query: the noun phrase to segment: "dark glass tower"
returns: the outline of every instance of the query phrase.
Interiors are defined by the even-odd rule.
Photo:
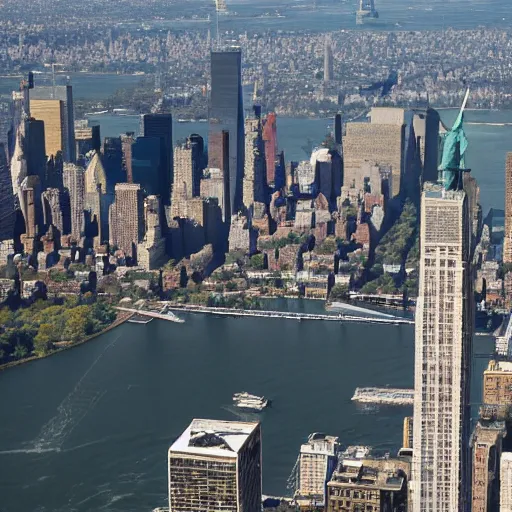
[[[162,154],[161,147],[163,143],[162,139],[157,137],[138,137],[132,148],[132,162],[133,182],[140,185],[146,195],[161,195],[161,177],[164,173],[161,163],[161,156]]]
[[[193,178],[193,187],[192,194],[195,198],[200,196],[200,183],[203,175],[203,171],[206,167],[206,161],[204,149],[204,140],[199,134],[192,134],[189,138],[189,144],[192,151],[192,164],[193,168],[192,172]]]
[[[169,205],[171,196],[171,188],[173,181],[173,148],[172,125],[172,114],[148,114],[143,116],[143,133],[144,137],[152,137],[160,138],[162,142],[161,146],[160,165],[161,172],[160,179],[160,189],[159,194],[164,205]]]
[[[242,205],[242,184],[244,164],[244,137],[243,104],[241,69],[241,50],[236,48],[223,51],[212,51],[211,56],[211,93],[209,119],[209,167],[222,168],[222,131],[229,131],[229,179],[230,195],[229,200],[231,213],[236,213]]]

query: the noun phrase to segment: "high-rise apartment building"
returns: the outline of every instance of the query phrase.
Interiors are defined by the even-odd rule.
[[[259,423],[236,422],[195,419],[169,449],[168,454],[169,512],[258,512],[261,508],[261,431]]]
[[[211,92],[209,118],[209,167],[222,168],[223,155],[222,136],[223,131],[229,132],[229,201],[231,214],[236,213],[242,205],[242,185],[244,162],[244,131],[241,68],[241,52],[238,47],[223,51],[212,51],[211,56]]]
[[[487,512],[491,510],[498,510],[499,504],[499,466],[503,443],[503,439],[507,434],[504,410],[490,406],[483,406],[480,411],[480,417],[474,429],[471,441],[472,453],[472,485],[471,512]]]
[[[79,241],[84,231],[84,210],[85,188],[85,171],[82,167],[69,163],[64,164],[63,180],[65,189],[69,197],[71,224],[71,234]]]
[[[501,454],[500,467],[500,512],[512,512],[512,452],[505,452]]]
[[[277,120],[275,112],[269,112],[263,121],[263,131],[262,135],[264,143],[264,147],[266,164],[266,180],[269,185],[273,185],[275,181],[276,163],[278,153],[277,136]]]
[[[143,239],[145,230],[144,227],[144,207],[141,194],[140,185],[136,184],[120,183],[115,186],[115,200],[110,209],[109,221],[110,227],[110,241],[111,245],[116,246],[124,252],[126,256],[136,260],[137,256],[137,246]]]
[[[462,512],[468,510],[470,483],[469,433],[470,425],[470,374],[472,349],[473,315],[470,237],[470,222],[466,195],[463,190],[447,190],[442,185],[426,183],[422,192],[420,246],[420,276],[416,318],[415,380],[412,494],[413,512]]]
[[[46,123],[46,119],[37,116],[34,109],[38,110],[42,113],[47,110],[48,114],[48,119],[52,127],[57,126],[57,102],[59,102],[60,124],[60,148],[64,162],[74,162],[76,158],[73,97],[71,84],[63,86],[38,86],[30,90],[30,109],[31,115],[37,119],[42,119],[45,123],[45,132],[50,131],[50,126]],[[57,154],[54,152],[59,146],[56,134],[53,130],[46,134],[48,156]],[[47,144],[49,140],[53,141],[51,145]],[[48,102],[45,107],[45,102]]]
[[[325,498],[326,484],[330,479],[336,465],[339,446],[338,438],[319,433],[315,433],[310,435],[307,442],[301,446],[299,458],[299,472],[298,487],[295,495],[297,500],[307,503],[309,501],[313,500],[317,503],[325,503]]]
[[[161,139],[161,173],[159,181],[160,185],[160,189],[159,194],[162,200],[162,204],[169,205],[171,196],[171,188],[173,181],[174,170],[173,159],[173,152],[172,119],[171,114],[148,114],[143,116],[143,133],[144,137],[156,137]]]
[[[505,227],[503,247],[503,263],[512,263],[512,153],[507,153],[506,159],[505,176]]]
[[[262,134],[261,123],[261,119],[247,119],[245,122],[245,158],[243,188],[243,201],[246,208],[250,208],[254,202],[259,202],[263,203],[267,202],[265,176],[265,163]]]

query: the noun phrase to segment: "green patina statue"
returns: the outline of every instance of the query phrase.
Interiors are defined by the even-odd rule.
[[[441,180],[444,186],[445,190],[455,190],[461,188],[461,170],[465,170],[465,164],[464,157],[468,144],[463,125],[464,111],[469,95],[469,88],[465,96],[461,109],[450,131],[448,131],[444,137],[443,144],[443,150],[441,163],[439,169],[441,172]]]

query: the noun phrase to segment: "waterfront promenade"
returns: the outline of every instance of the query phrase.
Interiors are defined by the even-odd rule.
[[[345,315],[343,314],[334,315],[303,313],[278,311],[258,310],[247,310],[189,305],[173,305],[165,303],[167,309],[173,311],[179,311],[191,313],[198,313],[226,317],[242,317],[265,318],[288,319],[301,321],[310,320],[321,320],[335,322],[350,322],[379,324],[398,325],[406,324],[410,325],[415,324],[413,320],[398,317],[388,318],[381,318],[366,316]],[[174,318],[164,314],[148,311],[123,308],[118,309],[165,320],[176,321]]]

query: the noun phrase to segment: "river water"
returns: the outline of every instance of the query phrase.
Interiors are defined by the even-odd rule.
[[[506,153],[512,150],[512,126],[503,123],[512,123],[512,111],[478,110],[468,110],[465,115],[465,128],[469,142],[466,162],[481,187],[481,202],[484,213],[491,207],[504,208],[504,174]],[[326,134],[333,130],[333,120],[329,118],[307,119],[279,117],[277,122],[278,144],[280,150],[284,150],[286,161],[309,159],[311,147],[320,144],[324,139]],[[126,131],[139,132],[140,121],[138,116],[102,115],[90,118],[91,122],[100,124],[102,136],[117,136]],[[208,123],[194,122],[179,123],[174,122],[174,141],[180,140],[193,133],[197,133],[207,139]],[[439,110],[443,121],[450,127],[455,119],[457,111],[452,109]]]
[[[143,512],[165,504],[167,489],[166,455],[168,447],[193,418],[261,420],[263,435],[263,488],[265,493],[283,495],[300,446],[311,432],[320,431],[339,436],[343,444],[371,444],[379,453],[394,452],[401,446],[403,417],[411,413],[411,407],[386,407],[362,412],[350,399],[356,386],[380,386],[413,387],[414,327],[248,318],[236,319],[184,314],[184,325],[157,320],[145,325],[126,324],[82,346],[54,356],[0,373],[0,511],[70,512],[77,511]],[[230,406],[232,393],[245,390],[273,398],[273,406],[260,415],[241,414]],[[273,306],[316,313],[324,307],[320,301],[282,301]],[[479,402],[481,390],[481,375],[487,359],[476,357],[474,363],[473,402]],[[476,337],[476,352],[487,355],[492,349],[492,338]]]

